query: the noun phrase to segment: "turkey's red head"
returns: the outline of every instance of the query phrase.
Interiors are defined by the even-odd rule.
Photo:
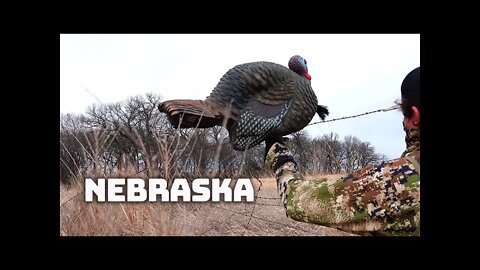
[[[289,61],[288,66],[291,70],[302,76],[304,76],[309,80],[311,80],[311,76],[309,75],[308,70],[307,61],[302,57],[298,55],[294,55],[296,56],[292,56]]]

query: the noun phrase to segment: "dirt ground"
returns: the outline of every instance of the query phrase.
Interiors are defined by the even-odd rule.
[[[194,225],[188,229],[195,235],[218,236],[321,236],[351,236],[353,235],[339,230],[314,224],[311,224],[295,221],[287,217],[283,206],[276,190],[276,184],[275,180],[271,178],[259,179],[261,182],[261,186],[255,202],[247,203],[211,203],[201,207],[199,215],[206,217],[206,222],[198,228]],[[255,189],[257,190],[260,184],[257,180],[251,179]]]

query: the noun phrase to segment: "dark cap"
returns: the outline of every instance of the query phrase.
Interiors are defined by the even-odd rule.
[[[415,107],[420,108],[420,67],[417,67],[409,73],[406,76],[403,81],[401,85],[401,93],[402,97],[407,99],[412,106],[417,106]]]

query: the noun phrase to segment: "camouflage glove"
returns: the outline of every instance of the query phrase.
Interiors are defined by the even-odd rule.
[[[281,144],[277,142],[272,145],[267,154],[267,156],[265,160],[265,164],[270,168],[275,171],[287,162],[292,162],[296,165],[297,165],[295,161],[293,156],[285,144]]]

